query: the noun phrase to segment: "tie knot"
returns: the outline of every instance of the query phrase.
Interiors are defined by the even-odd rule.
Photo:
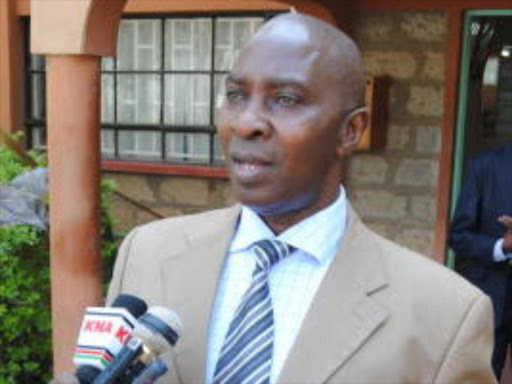
[[[266,270],[268,271],[271,267],[290,254],[294,249],[293,247],[281,241],[277,240],[267,240],[261,240],[257,242],[252,245],[252,249],[256,257],[256,262],[259,269]]]

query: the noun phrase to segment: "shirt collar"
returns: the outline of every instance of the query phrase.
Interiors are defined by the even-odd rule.
[[[312,256],[320,262],[329,254],[328,249],[336,249],[342,237],[346,224],[346,198],[344,188],[340,185],[340,192],[337,198],[332,204],[320,211],[296,224],[277,236],[271,230],[264,222],[254,211],[243,205],[241,216],[238,227],[230,247],[231,252],[241,251],[245,250],[257,241],[265,239],[279,239],[303,251]]]

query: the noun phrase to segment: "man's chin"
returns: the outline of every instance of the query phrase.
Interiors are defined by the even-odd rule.
[[[283,209],[282,201],[268,198],[267,196],[263,195],[258,195],[253,193],[249,194],[243,193],[236,193],[236,197],[239,202],[243,205],[249,208],[259,215],[262,216],[275,215],[280,213]]]
[[[278,199],[280,200],[264,199],[246,199],[240,198],[239,201],[245,206],[246,206],[262,217],[275,217],[287,215],[304,209],[307,204],[304,200],[298,200],[293,202],[288,200]]]

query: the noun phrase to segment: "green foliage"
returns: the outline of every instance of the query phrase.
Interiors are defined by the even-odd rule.
[[[37,383],[47,383],[52,374],[51,327],[49,267],[49,244],[47,232],[24,225],[0,227],[0,384]],[[111,181],[102,181],[101,190],[101,232],[103,240],[102,255],[106,279],[110,275],[118,244],[114,237],[112,227],[113,221],[108,211],[116,185]],[[0,147],[0,183],[5,183],[31,168],[21,162],[13,151]],[[45,165],[40,156],[36,160],[38,164]]]
[[[49,297],[48,243],[46,233],[25,225],[19,226],[0,227],[0,344],[2,348],[0,355],[0,384],[44,382],[48,378],[51,366],[51,327]]]
[[[100,204],[100,225],[102,244],[101,254],[103,265],[103,281],[106,282],[104,287],[105,293],[108,287],[108,282],[112,274],[112,271],[118,247],[123,237],[116,236],[113,229],[114,221],[109,212],[109,209],[113,201],[114,193],[116,189],[116,185],[113,180],[103,179],[100,186]]]
[[[0,148],[0,184],[6,183],[13,179],[20,174],[26,171],[30,171],[30,166],[22,162],[16,154],[12,151],[4,148]],[[28,154],[36,163],[42,166],[46,165],[44,157],[42,153],[34,152],[30,151]],[[12,139],[16,141],[20,140],[23,136],[20,134],[12,135]]]

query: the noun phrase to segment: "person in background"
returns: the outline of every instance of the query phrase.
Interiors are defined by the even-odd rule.
[[[135,229],[126,237],[118,255],[107,301],[111,302],[119,293],[130,293],[145,299],[149,305],[164,305],[178,312],[185,328],[174,352],[162,355],[170,369],[160,383],[445,383],[495,383],[490,363],[492,344],[492,308],[489,298],[458,275],[435,262],[384,239],[367,228],[352,209],[341,181],[343,163],[359,141],[368,119],[364,103],[365,75],[361,56],[354,42],[338,29],[315,18],[296,13],[277,16],[264,24],[242,51],[225,83],[225,100],[219,112],[218,131],[235,195],[240,203],[228,208],[153,222]]]
[[[500,378],[512,339],[512,267],[511,263],[512,253],[512,143],[497,149],[480,154],[471,160],[464,178],[450,232],[449,243],[456,255],[457,268],[461,274],[491,297],[495,315],[495,343],[492,361],[494,372]]]

